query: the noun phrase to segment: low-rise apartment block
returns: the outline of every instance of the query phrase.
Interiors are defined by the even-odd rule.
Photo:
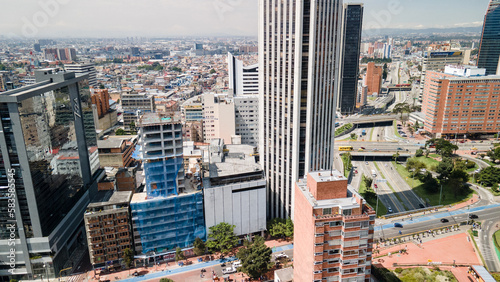
[[[368,206],[363,198],[348,186],[347,179],[338,170],[309,172],[306,178],[298,180],[295,187],[294,226],[294,281],[370,281],[373,236],[374,232],[375,212],[372,208]]]

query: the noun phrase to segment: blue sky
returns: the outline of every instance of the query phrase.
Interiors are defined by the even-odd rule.
[[[482,26],[482,24],[489,0],[366,0],[357,2],[364,2],[364,29],[383,27],[381,28],[424,28],[447,27],[474,26]]]
[[[84,0],[28,0],[16,1],[0,0],[2,12],[0,19],[0,35],[26,37],[88,37],[171,36],[228,35],[257,36],[258,0]],[[481,26],[489,0],[359,0],[365,4],[365,14],[364,27],[368,29],[373,28],[415,28],[469,26]]]

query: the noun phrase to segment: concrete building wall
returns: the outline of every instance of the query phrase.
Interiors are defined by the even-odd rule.
[[[204,106],[203,104],[204,126],[204,141],[209,142],[214,139],[223,138],[225,144],[231,144],[231,136],[235,134],[235,111],[234,102],[226,97],[217,95],[212,93],[207,93],[203,95]]]
[[[254,146],[258,146],[258,117],[259,119],[258,110],[259,101],[258,99],[259,95],[251,95],[247,94],[249,95],[245,95],[234,97],[235,117],[235,134],[241,136],[241,144],[245,144]]]
[[[224,222],[235,225],[235,234],[238,236],[260,232],[266,229],[266,197],[265,180],[258,180],[256,181],[246,182],[228,185],[206,188],[204,194],[204,202],[205,220],[207,231],[210,227],[218,224]]]

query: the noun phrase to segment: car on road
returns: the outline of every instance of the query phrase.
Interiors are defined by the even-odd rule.
[[[355,174],[359,173],[357,172],[359,171],[355,170]]]
[[[446,223],[450,221],[449,220],[445,218],[443,218],[440,220],[442,223]]]
[[[374,184],[374,188],[378,188],[378,186],[375,182]]]
[[[477,152],[473,151],[472,153],[471,151],[471,155],[477,155]]]
[[[368,162],[365,162],[366,165],[368,165]]]
[[[236,269],[242,266],[241,260],[240,262],[239,260],[234,262],[233,263],[232,265],[234,269],[235,267]]]
[[[379,149],[375,149],[377,148],[373,149],[373,151],[379,151]]]
[[[275,259],[289,258],[288,257],[288,255],[283,252],[280,253],[275,255]]]
[[[403,148],[399,147],[398,146],[397,150],[403,150]]]
[[[388,213],[392,213],[393,211],[391,207],[390,206],[388,207],[387,208]]]
[[[476,219],[479,217],[475,214],[470,214],[469,217],[469,219]]]
[[[472,150],[479,150],[475,147],[474,147],[472,148],[470,149]]]
[[[223,274],[229,274],[236,273],[237,271],[235,267],[231,266],[232,267],[228,267],[222,270]]]
[[[460,140],[459,143],[465,143],[465,141],[464,140]]]
[[[365,150],[365,147],[359,147],[364,150]]]
[[[403,228],[403,225],[400,223],[394,223],[394,227],[399,228]]]
[[[361,148],[360,148],[357,150],[361,152],[365,150]]]

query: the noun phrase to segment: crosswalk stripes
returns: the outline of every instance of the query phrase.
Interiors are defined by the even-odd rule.
[[[85,278],[86,273],[82,273],[82,274],[75,275],[67,277],[66,282],[82,282],[86,279]]]

